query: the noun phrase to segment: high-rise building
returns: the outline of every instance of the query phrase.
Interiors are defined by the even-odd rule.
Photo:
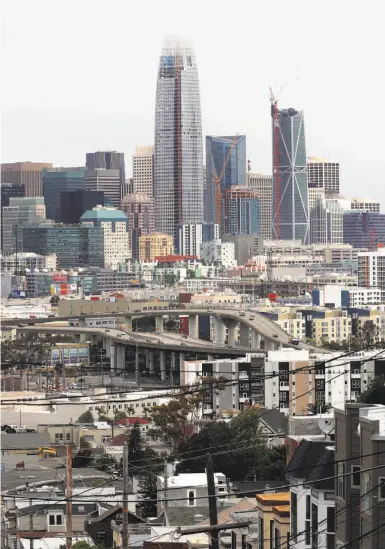
[[[247,187],[238,186],[234,186],[224,191],[224,234],[242,234],[247,235],[260,233],[260,206],[258,192]]]
[[[46,219],[46,210],[43,197],[25,197],[19,198],[11,197],[9,201],[9,206],[2,208],[2,249],[3,253],[10,254],[23,249],[22,238],[22,228],[26,226],[39,224]]]
[[[124,196],[121,202],[121,210],[127,215],[129,232],[129,247],[131,251],[131,257],[134,259],[139,259],[139,239],[141,236],[149,234],[155,231],[155,222],[154,205],[153,200],[144,193],[135,193]]]
[[[104,194],[104,198],[109,201],[112,207],[119,208],[121,198],[120,191],[121,193],[120,175],[119,170],[113,169],[90,169],[86,171],[86,190],[91,191],[102,191]]]
[[[52,168],[52,163],[20,162],[14,163],[5,163],[1,165],[1,183],[10,183],[24,185],[25,189],[25,197],[38,197],[43,196],[42,179],[42,172],[44,168]]]
[[[120,191],[120,197],[124,196],[123,189],[126,181],[125,174],[125,164],[124,153],[113,151],[98,151],[93,153],[86,153],[86,165],[87,169],[92,170],[100,169],[111,170],[119,170],[119,178],[121,190]]]
[[[308,191],[308,200],[309,216],[311,212],[315,205],[316,199],[325,199],[325,193],[324,189],[318,188],[310,188],[309,186]]]
[[[272,176],[256,173],[249,172],[247,180],[248,182],[248,187],[250,187],[258,193],[260,208],[260,233],[265,239],[270,240],[272,236]]]
[[[340,190],[340,176],[339,163],[330,161],[324,158],[310,157],[307,160],[307,177],[309,190],[311,188],[323,189],[326,195],[331,194],[339,194]]]
[[[281,240],[293,240],[300,239],[304,245],[308,242],[309,236],[308,191],[304,117],[304,113],[293,108],[283,109],[277,109],[273,106],[271,111],[273,120],[273,175],[272,210],[272,234],[274,239]]]
[[[57,261],[60,268],[87,267],[85,266],[104,267],[104,237],[103,228],[83,225],[64,225],[58,224],[50,226],[42,226],[22,227],[23,239],[23,248],[25,252],[32,252],[46,256],[55,253],[57,257]]]
[[[219,267],[230,268],[236,265],[235,254],[235,247],[233,242],[223,242],[219,239],[201,243],[200,258],[208,264],[210,265],[213,264],[219,266]]]
[[[207,222],[218,223],[220,218],[221,228],[221,233],[225,233],[224,197],[225,191],[236,185],[243,186],[247,185],[246,135],[240,136],[206,136],[206,205],[205,218]],[[217,180],[224,172],[220,182],[220,212],[217,211]]]
[[[381,248],[374,251],[360,252],[357,254],[358,268],[358,286],[360,287],[385,289],[385,248]]]
[[[380,213],[380,202],[378,201],[366,198],[353,198],[351,201],[351,210],[357,210],[366,211],[374,213]]]
[[[385,244],[385,214],[357,211],[345,211],[343,218],[343,243],[350,244],[355,248],[366,248],[373,251],[379,244],[381,245]]]
[[[177,227],[184,223],[203,223],[203,150],[199,82],[195,55],[191,45],[177,38],[165,40],[160,59],[157,81],[155,120],[154,177],[155,219],[157,231],[175,236]]]
[[[128,227],[128,220],[126,214],[119,210],[111,207],[98,206],[90,210],[86,211],[80,218],[80,224],[93,227],[102,227],[104,234],[104,267],[113,268],[117,268],[119,263],[123,263],[132,256],[129,250]]]
[[[76,224],[80,222],[80,218],[84,213],[85,211],[90,210],[99,205],[102,206],[109,206],[105,202],[103,191],[73,190],[75,191],[67,191],[61,192],[61,209],[60,216],[62,223],[69,224]]]
[[[21,198],[25,196],[25,186],[21,184],[5,183],[0,183],[1,195],[1,207],[9,206],[9,201],[11,197],[17,198]]]
[[[44,168],[42,177],[43,179],[43,191],[44,201],[46,208],[46,215],[48,219],[52,219],[56,222],[60,222],[64,221],[61,217],[61,193],[68,191],[85,190],[85,178],[86,168],[82,167],[72,167],[68,168]]]
[[[144,235],[139,238],[139,261],[154,261],[156,257],[161,257],[173,255],[174,251],[174,240],[172,236],[167,234],[161,233],[152,233],[148,235]]]
[[[200,245],[204,242],[206,242],[219,239],[219,225],[211,223],[204,223],[202,224],[183,224],[177,228],[178,230],[175,248],[178,254],[185,256],[193,256],[200,257]]]
[[[154,146],[137,146],[133,158],[133,193],[145,193],[151,200],[153,197],[153,166]]]
[[[344,211],[338,203],[321,196],[316,198],[313,207],[310,211],[310,244],[343,244],[343,223]]]

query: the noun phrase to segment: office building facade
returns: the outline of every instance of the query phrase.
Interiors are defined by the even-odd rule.
[[[225,191],[236,185],[243,186],[247,185],[246,135],[240,136],[206,136],[206,203],[205,220],[209,222],[221,224],[221,233],[225,233],[225,220],[224,207]],[[217,211],[217,180],[224,172],[220,184],[220,212]]]
[[[104,267],[104,237],[103,228],[78,225],[61,225],[45,226],[26,227],[22,228],[23,238],[23,248],[25,252],[33,252],[42,255],[47,255],[56,254],[58,266],[65,269],[70,268],[90,266]]]
[[[44,168],[52,168],[52,163],[21,162],[14,163],[5,163],[1,164],[1,183],[11,183],[20,185],[24,185],[25,191],[23,196],[30,197],[39,197],[43,196],[42,179],[42,172]]]
[[[314,205],[310,212],[310,244],[343,244],[343,225],[344,211],[338,203],[320,197],[315,200]]]
[[[144,235],[139,238],[139,261],[154,261],[156,257],[161,257],[173,255],[174,251],[174,238],[170,235],[156,232],[149,235]]]
[[[105,204],[104,195],[103,191],[73,190],[75,191],[67,191],[61,192],[61,198],[60,203],[61,209],[60,216],[62,223],[69,224],[78,224],[82,215],[87,211],[99,205],[106,206],[109,204]]]
[[[248,186],[258,193],[260,209],[260,234],[266,239],[270,240],[272,237],[272,176],[256,173],[249,172],[247,178]]]
[[[9,206],[9,202],[10,198],[21,198],[25,196],[25,186],[21,184],[4,183],[0,183],[1,195],[1,207]]]
[[[119,178],[120,186],[119,197],[123,197],[123,189],[126,181],[125,174],[125,164],[124,153],[113,151],[99,151],[92,153],[86,153],[86,168],[90,170],[104,169],[107,170],[119,170]]]
[[[104,233],[104,249],[103,253],[104,259],[104,267],[111,268],[117,268],[119,263],[123,263],[132,256],[129,249],[128,226],[128,220],[126,215],[121,211],[111,207],[98,206],[90,210],[86,211],[80,218],[80,223],[83,225],[102,228]]]
[[[344,243],[350,244],[355,248],[366,248],[374,251],[377,246],[380,245],[385,244],[385,214],[357,211],[345,211],[343,218],[343,233]]]
[[[104,194],[104,198],[112,207],[119,208],[121,199],[121,194],[120,174],[119,170],[113,169],[88,169],[86,172],[86,191],[102,191]]]
[[[307,160],[307,173],[308,187],[314,189],[322,189],[326,195],[331,194],[339,194],[340,190],[340,168],[339,163],[330,161],[323,158],[309,157]]]
[[[133,184],[132,193],[145,193],[151,200],[153,197],[153,168],[154,146],[137,146],[133,158]]]
[[[80,167],[71,167],[69,168],[55,168],[43,169],[42,177],[43,179],[43,191],[44,201],[46,208],[46,215],[48,219],[52,219],[56,222],[65,222],[61,217],[61,193],[68,191],[85,190],[85,176],[86,168]]]
[[[380,213],[380,202],[378,201],[366,198],[353,198],[351,201],[351,207],[350,205],[351,210],[355,210],[366,211],[374,213]]]
[[[9,206],[2,208],[2,249],[3,253],[8,254],[23,251],[22,228],[29,225],[34,225],[43,222],[46,218],[46,210],[43,197],[25,197],[19,198],[11,197],[9,201]]]
[[[199,82],[195,54],[191,46],[177,39],[167,39],[163,46],[158,69],[155,116],[154,181],[155,221],[157,231],[174,236],[178,226],[184,223],[203,223],[203,150]]]
[[[124,196],[121,203],[121,209],[126,215],[128,219],[129,247],[132,259],[139,259],[139,238],[144,235],[147,235],[155,231],[155,216],[153,199],[144,193],[139,192]]]
[[[235,186],[225,190],[224,195],[224,234],[236,234],[251,235],[260,233],[260,205],[258,192],[247,187]]]
[[[202,224],[184,224],[178,227],[177,237],[175,247],[177,253],[183,256],[193,256],[200,257],[200,247],[203,242],[206,242],[219,239],[219,225],[211,223],[204,223]]]
[[[280,109],[276,112],[272,106],[273,130],[273,181],[272,204],[272,233],[273,239],[294,240],[299,239],[307,245],[309,238],[308,190],[305,133],[304,120],[304,113],[293,108]]]

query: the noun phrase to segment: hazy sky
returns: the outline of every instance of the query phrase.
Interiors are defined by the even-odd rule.
[[[153,144],[154,110],[157,66],[163,38],[170,33],[190,38],[195,46],[200,82],[204,134],[224,134],[245,133],[253,171],[271,173],[271,124],[269,112],[269,86],[273,85],[279,93],[281,107],[291,106],[304,110],[308,156],[325,156],[341,162],[341,191],[348,195],[364,195],[382,200],[385,208],[384,178],[385,116],[382,105],[384,96],[384,65],[383,0],[360,2],[343,0],[305,1],[217,0],[76,0],[4,0],[3,5],[2,40],[2,161],[50,161],[60,166],[84,165],[86,151],[112,149],[126,153],[126,174],[130,177],[132,168],[131,156],[136,145]]]

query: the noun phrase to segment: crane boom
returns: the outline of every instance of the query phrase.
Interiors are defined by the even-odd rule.
[[[232,141],[221,172],[218,178],[218,176],[215,167],[215,165],[212,171],[214,178],[216,181],[216,217],[217,223],[220,227],[221,221],[221,182],[224,176],[226,168],[230,159],[233,150],[238,139],[239,133],[237,133],[234,137]]]

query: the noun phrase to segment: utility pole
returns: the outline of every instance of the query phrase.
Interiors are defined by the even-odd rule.
[[[218,526],[218,518],[216,496],[214,476],[214,470],[212,458],[212,454],[206,454],[206,465],[207,485],[209,506],[209,510],[210,526]],[[218,538],[218,533],[215,529],[211,533],[211,542],[210,549],[219,549]]]
[[[66,452],[66,549],[72,549],[72,445],[71,443],[67,445]]]
[[[166,458],[164,461],[164,509],[167,509],[168,505],[168,491],[167,493],[168,487],[168,463]]]
[[[33,532],[34,530],[33,522],[33,518],[34,514],[32,513],[30,513],[29,518],[30,527],[30,531]],[[30,538],[30,549],[34,549],[34,539],[32,538]],[[32,505],[32,500],[30,500],[30,505]]]
[[[122,549],[127,549],[128,547],[129,536],[128,533],[128,496],[129,486],[128,463],[128,444],[126,443],[123,449],[123,512],[122,535]]]

